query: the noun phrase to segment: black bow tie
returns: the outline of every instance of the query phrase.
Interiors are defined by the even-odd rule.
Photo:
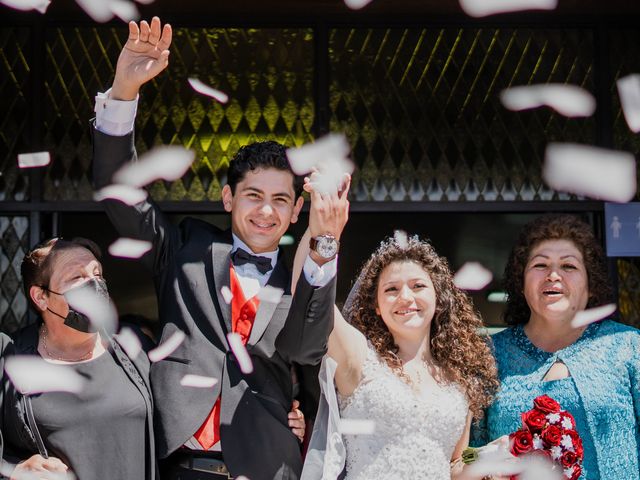
[[[269,272],[272,268],[271,260],[266,257],[253,255],[241,248],[239,248],[231,254],[231,259],[234,265],[239,266],[243,265],[247,263],[251,263],[255,265],[258,270],[261,274],[265,274]]]

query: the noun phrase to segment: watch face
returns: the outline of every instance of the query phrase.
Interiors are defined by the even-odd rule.
[[[324,258],[330,258],[334,256],[337,252],[337,243],[334,238],[318,237],[317,241],[318,241],[316,248],[317,253]]]

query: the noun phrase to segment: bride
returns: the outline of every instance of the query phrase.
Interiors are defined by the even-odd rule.
[[[373,434],[342,434],[346,456],[346,479],[460,479],[469,477],[457,460],[468,443],[471,421],[481,417],[498,385],[494,360],[486,341],[476,332],[483,326],[468,297],[454,285],[447,263],[427,242],[412,237],[404,246],[391,238],[382,243],[364,266],[352,294],[352,302],[346,313],[349,322],[336,310],[334,329],[329,339],[327,355],[335,369],[340,419],[373,420],[375,427]],[[327,450],[324,467],[315,465],[314,452],[308,454],[303,478],[335,479],[344,464],[338,459],[339,469],[329,467],[326,462],[336,464],[335,456],[342,449],[331,445]],[[299,244],[293,274],[298,275],[309,245],[308,232]],[[317,425],[313,433],[329,429],[330,443],[334,442],[337,434],[330,435],[332,426]],[[326,357],[320,379],[328,365]],[[316,422],[322,422],[320,411]]]

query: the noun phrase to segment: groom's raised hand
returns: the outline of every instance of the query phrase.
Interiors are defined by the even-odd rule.
[[[129,25],[129,36],[121,52],[117,62],[115,77],[111,92],[111,98],[118,100],[134,100],[141,86],[158,75],[168,65],[169,49],[172,39],[172,30],[170,25],[166,24],[162,27],[159,17],[153,17],[150,24],[143,20],[139,25],[132,21]]]

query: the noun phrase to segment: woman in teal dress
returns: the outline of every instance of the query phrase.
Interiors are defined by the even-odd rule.
[[[573,327],[571,322],[576,312],[611,303],[612,291],[604,255],[589,226],[571,215],[546,215],[525,226],[509,258],[505,272],[505,281],[508,297],[505,320],[509,327],[493,337],[501,387],[483,422],[474,433],[474,444],[480,445],[516,430],[521,426],[520,414],[530,409],[534,398],[543,394],[551,396],[575,417],[577,429],[584,443],[584,458],[581,479],[626,480],[639,478],[640,434],[640,331],[608,319],[581,327]]]

